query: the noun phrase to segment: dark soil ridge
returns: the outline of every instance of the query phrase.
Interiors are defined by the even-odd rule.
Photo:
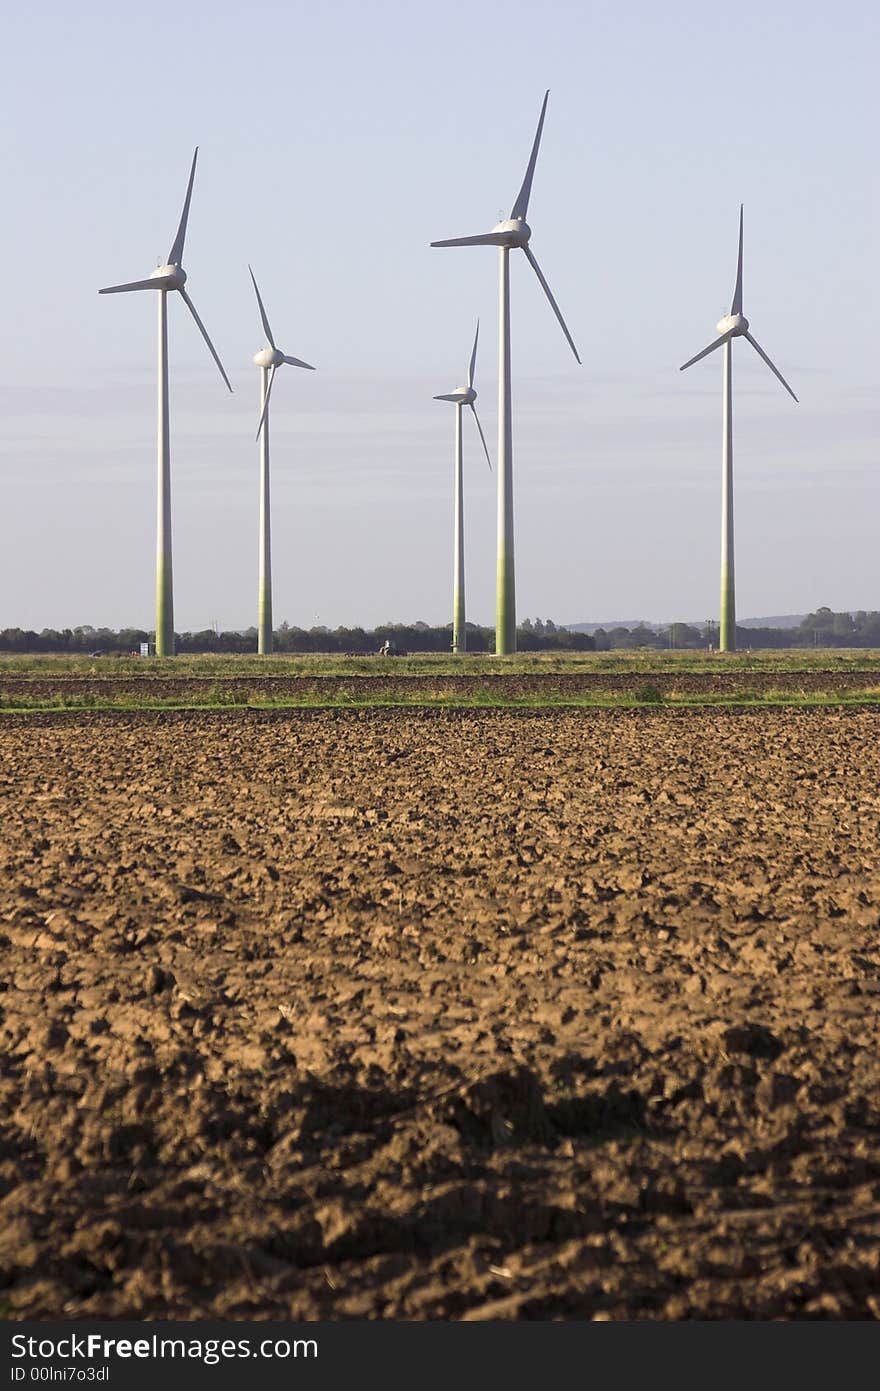
[[[346,725],[382,723],[395,714],[403,714],[419,723],[481,724],[503,716],[519,722],[570,719],[573,715],[591,723],[675,720],[684,724],[708,716],[764,719],[773,708],[762,704],[732,704],[701,706],[646,705],[635,707],[528,707],[461,707],[377,706],[373,707],[297,706],[270,708],[235,706],[219,709],[209,707],[122,709],[67,709],[0,711],[0,727],[5,729],[77,726],[85,729],[112,726],[127,728],[206,723],[229,727],[278,724],[302,725],[330,721]],[[793,718],[821,720],[829,715],[856,719],[877,714],[871,705],[825,704],[817,706],[791,706],[777,707]]]
[[[18,696],[54,698],[60,695],[97,697],[106,700],[135,696],[190,699],[214,694],[219,701],[239,696],[269,699],[310,696],[332,699],[347,695],[354,701],[379,695],[415,697],[420,695],[513,696],[581,695],[596,692],[635,694],[648,687],[664,694],[716,694],[781,691],[807,694],[880,688],[880,672],[869,669],[859,671],[763,672],[724,671],[699,673],[603,673],[599,672],[495,675],[386,675],[250,677],[89,677],[61,675],[50,678],[0,678],[0,700]]]

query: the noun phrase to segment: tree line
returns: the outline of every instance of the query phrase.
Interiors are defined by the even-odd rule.
[[[718,647],[717,623],[709,621],[699,627],[684,623],[598,629],[591,635],[570,630],[549,620],[526,618],[516,631],[519,651],[601,651],[654,649],[704,650]],[[409,652],[449,653],[452,642],[452,625],[387,623],[368,630],[361,627],[296,627],[284,622],[275,633],[275,651],[285,653],[374,654],[386,640]],[[736,628],[738,648],[880,647],[880,611],[836,612],[822,606],[792,628]],[[84,625],[75,628],[32,630],[9,628],[0,630],[0,651],[9,653],[136,654],[155,637],[151,631],[132,628],[115,630]],[[175,635],[178,653],[254,653],[257,648],[257,629],[253,627],[243,631],[223,632],[211,629]],[[495,628],[467,623],[468,651],[475,653],[494,653]]]
[[[279,653],[373,654],[388,640],[397,648],[410,652],[450,653],[452,645],[452,625],[432,626],[422,622],[410,624],[387,623],[368,631],[361,627],[336,627],[316,626],[307,630],[284,623],[274,633],[274,650]],[[0,651],[15,653],[59,653],[101,655],[138,655],[142,644],[152,643],[155,634],[148,630],[96,628],[86,625],[71,629],[34,631],[15,628],[0,630]],[[212,629],[175,634],[177,654],[213,653],[250,654],[257,651],[257,628],[252,627],[242,631],[223,632]],[[518,630],[518,646],[521,651],[565,650],[592,651],[597,646],[590,635],[570,631],[549,621],[526,621]],[[467,643],[469,652],[494,653],[495,629],[467,623]]]
[[[739,649],[783,649],[813,647],[880,647],[880,611],[836,612],[827,607],[821,607],[803,618],[799,625],[790,628],[768,627],[736,627],[736,644]],[[607,630],[600,628],[593,633],[597,650],[637,650],[642,648],[700,650],[713,649],[718,647],[718,623],[710,620],[698,627],[684,623],[661,625],[640,624],[632,628],[618,627]]]

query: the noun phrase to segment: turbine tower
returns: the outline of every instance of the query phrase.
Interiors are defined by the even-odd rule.
[[[723,406],[722,473],[720,650],[726,652],[736,651],[734,541],[733,488],[732,356],[732,339],[744,336],[796,402],[797,398],[785,379],[749,331],[749,321],[742,313],[743,291],[743,207],[741,203],[736,281],[730,312],[716,324],[720,337],[680,367],[681,372],[723,345]]]
[[[278,366],[285,364],[315,371],[312,365],[280,352],[275,343],[253,271],[249,265],[250,273],[268,346],[260,350],[252,359],[260,369],[261,381],[261,413],[256,437],[260,442],[260,523],[258,613],[258,654],[270,654],[273,649],[273,635],[271,573],[270,479],[269,466],[269,399]]]
[[[533,268],[578,363],[580,359],[563,317],[529,245],[531,230],[526,220],[533,178],[549,94],[549,90],[545,95],[531,153],[522,185],[508,219],[499,223],[488,233],[433,242],[433,247],[494,245],[500,248],[499,317],[498,500],[497,592],[496,617],[496,654],[515,653],[516,644],[511,384],[509,252],[520,247]]]
[[[230,392],[232,388],[226,373],[191,299],[184,288],[187,278],[182,261],[198,151],[196,146],[180,223],[166,264],[159,267],[146,279],[104,288],[98,294],[109,294],[145,290],[158,290],[158,490],[157,513],[156,646],[157,656],[174,656],[174,633],[171,526],[170,441],[168,362],[167,296],[170,291],[178,291],[192,315]]]
[[[453,629],[452,649],[454,654],[465,652],[467,648],[465,606],[463,492],[462,407],[468,405],[473,413],[490,469],[491,463],[485,439],[475,407],[477,395],[473,383],[479,331],[478,321],[467,376],[467,387],[457,387],[452,393],[435,396],[434,399],[451,402],[456,406],[455,433],[454,540]]]

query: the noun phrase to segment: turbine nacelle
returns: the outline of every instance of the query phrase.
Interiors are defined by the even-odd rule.
[[[173,264],[167,264],[159,267],[150,274],[149,279],[155,282],[157,288],[176,290],[182,289],[187,279],[186,273],[181,266]]]
[[[512,217],[497,224],[492,230],[492,234],[498,238],[498,245],[514,248],[522,248],[526,246],[531,236],[531,229],[523,217]]]
[[[732,336],[742,336],[748,334],[749,324],[748,319],[740,313],[731,313],[726,315],[717,323],[716,328],[719,334]]]
[[[468,405],[473,405],[477,397],[477,393],[473,387],[457,387],[453,392],[437,396],[433,399],[440,400],[449,401],[455,404]]]
[[[284,361],[284,354],[277,349],[270,346],[266,346],[254,355],[253,361],[259,367],[269,369],[281,365]]]

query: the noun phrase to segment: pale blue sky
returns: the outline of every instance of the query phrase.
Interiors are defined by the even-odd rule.
[[[278,342],[320,370],[280,374],[273,397],[275,617],[297,624],[450,619],[453,410],[430,398],[463,380],[476,315],[483,322],[476,388],[493,459],[497,424],[497,253],[490,249],[430,250],[430,240],[487,230],[517,196],[545,86],[552,90],[530,210],[534,248],[582,354],[578,368],[523,256],[513,256],[512,288],[518,614],[572,621],[627,616],[702,618],[717,615],[721,355],[680,374],[677,366],[710,341],[733,292],[738,202],[745,201],[745,309],[756,335],[802,399],[797,407],[746,345],[734,352],[738,611],[743,616],[832,607],[878,607],[877,211],[878,9],[873,3],[637,3],[216,3],[149,6],[81,2],[23,6],[6,14],[0,76],[4,185],[0,248],[6,273],[0,356],[0,484],[4,521],[0,571],[0,626],[153,624],[155,521],[155,303],[152,295],[98,298],[98,286],[145,276],[173,241],[193,146],[201,145],[185,260],[191,293],[237,389],[230,398],[181,302],[170,302],[176,627],[244,626],[256,620],[258,373],[250,358],[263,342],[245,263],[253,261]],[[479,622],[494,616],[495,484],[466,430],[468,614]]]

